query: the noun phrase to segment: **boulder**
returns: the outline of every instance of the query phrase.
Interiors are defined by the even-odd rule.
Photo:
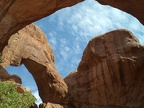
[[[104,5],[109,5],[113,7],[117,8],[134,16],[135,17],[144,25],[144,14],[143,16],[144,10],[144,0],[138,0],[140,1],[132,0],[125,0],[127,1],[119,0],[97,0],[98,2]]]
[[[71,73],[64,79],[67,85],[68,85],[69,91],[70,102],[76,107],[74,108],[128,108],[143,108],[144,106],[144,84],[143,86],[144,80],[144,46],[142,46],[136,38],[130,31],[122,29],[119,29],[96,37],[89,41],[89,42],[85,50],[81,61],[79,65],[77,70]]]
[[[16,90],[19,94],[20,93],[30,92],[31,91],[25,88],[21,85],[16,85]]]
[[[22,81],[20,77],[16,75],[10,75],[0,64],[0,81],[9,81],[17,83],[22,84]]]
[[[43,103],[39,105],[39,108],[73,108],[75,107],[71,107],[68,105],[63,105],[51,103],[47,102],[49,103]]]
[[[3,63],[0,64],[4,67],[11,65],[14,66],[18,66],[22,64],[23,63],[32,75],[34,78],[38,87],[39,93],[40,96],[43,102],[62,103],[64,103],[64,99],[66,95],[67,91],[67,86],[64,81],[63,79],[58,73],[55,67],[54,62],[54,55],[52,49],[47,41],[47,39],[43,32],[37,27],[33,24],[30,24],[21,30],[17,33],[11,36],[11,37],[8,42],[8,43],[7,47],[6,45],[2,53]]]

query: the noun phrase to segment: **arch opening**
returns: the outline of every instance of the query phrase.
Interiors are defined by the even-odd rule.
[[[39,98],[38,90],[37,86],[33,77],[31,74],[23,64],[21,66],[13,67],[15,66],[10,66],[6,67],[6,71],[7,70],[9,74],[13,75],[14,74],[18,75],[22,80],[22,84],[25,88],[29,89],[36,98],[37,100],[36,99],[36,104],[40,104],[42,102],[40,96]]]

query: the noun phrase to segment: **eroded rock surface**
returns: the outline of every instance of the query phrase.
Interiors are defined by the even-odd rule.
[[[74,5],[78,3],[84,1],[82,0],[0,0],[0,31],[1,29],[0,36],[0,51],[2,51],[5,45],[6,45],[9,38],[13,33],[15,33],[22,28],[27,25],[37,20],[49,15],[62,8]],[[144,1],[142,0],[137,1],[131,0],[126,1],[116,0],[108,0],[110,1],[104,0],[96,0],[99,2],[106,5],[111,5],[109,6],[115,7],[133,15],[134,16],[143,24],[144,24],[144,14],[143,16],[144,10]]]
[[[1,29],[0,36],[0,51],[2,51],[8,40],[11,35],[15,33],[22,28],[27,25],[37,20],[49,15],[62,8],[74,5],[78,3],[84,1],[82,0],[0,0],[0,31]],[[144,1],[142,0],[137,1],[131,0],[124,1],[118,0],[108,0],[110,1],[104,0],[96,0],[99,2],[106,5],[111,5],[109,6],[115,7],[133,15],[134,16],[143,24],[144,24],[144,14],[143,16],[144,10]]]
[[[14,33],[15,33],[22,28],[27,25],[37,20],[49,15],[62,8],[66,7],[71,6],[80,2],[84,0],[0,0],[0,31],[1,29],[0,36],[0,50],[2,50],[4,46],[7,42],[9,37]]]
[[[144,84],[143,86],[144,80],[144,46],[141,45],[131,32],[124,30],[120,29],[122,30],[116,30],[102,35],[94,38],[89,42],[85,50],[81,61],[79,65],[77,70],[66,77],[65,80],[69,88],[69,93],[71,98],[70,102],[77,108],[119,108],[117,107],[124,108],[143,108],[144,106]]]
[[[45,104],[45,103],[39,105],[39,108],[74,108],[72,106],[68,105],[63,105],[51,103],[48,102],[48,103]]]
[[[144,14],[143,16],[144,10],[144,0],[137,0],[139,1],[133,0],[124,0],[126,1],[120,0],[96,0],[102,4],[106,5],[110,5],[111,6],[119,9],[132,15],[135,17],[144,25]]]
[[[46,37],[40,29],[33,24],[30,24],[21,30],[17,33],[11,36],[11,37],[8,42],[8,44],[4,49],[2,53],[3,61],[3,62],[1,65],[5,67],[10,65],[14,66],[18,66],[22,64],[22,62],[33,76],[37,84],[40,96],[41,97],[43,102],[62,103],[64,102],[63,98],[64,98],[67,92],[67,87],[61,76],[58,74],[54,65],[54,57],[53,52],[50,46],[47,41]]]
[[[0,81],[9,81],[17,83],[22,84],[21,78],[19,76],[15,75],[10,75],[0,64]]]

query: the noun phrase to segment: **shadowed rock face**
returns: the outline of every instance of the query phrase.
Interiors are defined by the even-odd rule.
[[[104,5],[109,5],[113,7],[117,8],[134,16],[135,17],[144,25],[144,14],[143,16],[144,10],[144,0],[137,0],[139,1],[135,0],[95,0]]]
[[[9,81],[17,83],[22,84],[21,78],[19,76],[15,75],[10,75],[0,64],[0,81],[3,81],[1,82],[5,81]]]
[[[49,15],[62,8],[74,5],[78,3],[84,1],[82,0],[0,0],[0,31],[1,29],[0,36],[0,51],[2,51],[8,40],[11,35],[15,33],[22,28],[27,25],[37,20]],[[144,23],[144,14],[143,16],[144,10],[144,1],[142,0],[137,1],[131,0],[124,1],[118,0],[96,0],[99,2],[103,4],[112,6],[131,14],[132,15],[138,19],[143,25]]]
[[[2,50],[4,46],[5,46],[7,42],[9,37],[14,33],[15,33],[22,28],[27,25],[37,20],[49,15],[62,8],[66,7],[71,6],[80,2],[84,0],[0,0],[0,31],[1,29],[0,36],[0,50]]]
[[[62,103],[64,102],[63,98],[64,98],[67,92],[67,87],[62,78],[57,72],[55,67],[54,64],[54,57],[53,52],[50,46],[47,41],[46,37],[40,29],[33,24],[29,25],[24,28],[17,33],[11,36],[10,40],[9,38],[8,44],[4,49],[2,53],[3,61],[3,62],[1,65],[5,67],[10,65],[14,66],[18,66],[22,64],[22,62],[33,76],[37,84],[40,96],[41,97],[43,102]]]
[[[77,71],[74,72],[69,75],[65,78],[65,81],[68,86],[69,90],[69,93],[71,97],[71,101],[76,108],[96,108],[101,106],[102,108],[106,107],[107,108],[125,107],[134,108],[140,108],[144,107],[144,84],[143,86],[144,80],[144,46],[141,46],[137,39],[134,37],[132,33],[126,30],[117,30],[110,32],[94,38],[89,42],[85,50],[81,61],[78,67]]]
[[[119,107],[127,106],[132,107],[143,107],[144,100],[143,97],[144,96],[143,89],[144,89],[143,85],[144,57],[143,59],[144,48],[139,43],[135,37],[129,32],[125,30],[118,30],[103,35],[95,38],[90,41],[85,51],[81,62],[77,70],[70,74],[65,80],[69,87],[69,93],[71,96],[71,101],[76,108],[96,108],[96,106],[103,106],[110,107],[114,106]],[[62,8],[73,5],[84,0],[0,0],[0,51],[4,50],[3,51],[3,55],[4,59],[3,66],[7,66],[12,65],[17,66],[24,63],[25,65],[33,76],[38,86],[40,96],[44,102],[61,103],[65,103],[64,99],[67,92],[67,87],[63,80],[60,76],[56,71],[54,64],[54,60],[53,53],[42,32],[38,28],[33,25],[25,26],[32,22],[49,15]],[[137,18],[144,25],[144,0],[137,1],[131,0],[125,1],[117,0],[96,0],[103,4],[112,6],[131,14]],[[9,39],[8,45],[4,49],[4,47]],[[22,30],[19,29],[26,27]],[[12,35],[11,39],[8,38]],[[19,30],[21,30],[17,33],[15,33]]]

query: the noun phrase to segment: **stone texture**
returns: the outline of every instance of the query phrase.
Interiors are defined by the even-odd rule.
[[[0,0],[0,31],[1,29],[0,36],[0,51],[2,51],[2,50],[7,43],[9,37],[25,26],[37,20],[49,15],[62,8],[74,5],[78,3],[84,1],[82,0]],[[113,7],[115,7],[131,14],[137,18],[138,18],[141,23],[144,24],[144,14],[143,16],[144,10],[144,1],[142,0],[137,1],[131,0],[124,1],[118,0],[108,0],[110,1],[104,0],[96,0],[99,2],[106,5],[110,5]]]
[[[70,101],[75,107],[76,108],[143,108],[144,106],[144,50],[144,46],[141,45],[131,32],[126,30],[120,29],[121,30],[116,30],[96,37],[91,40],[90,41],[87,46],[85,50],[81,61],[78,67],[77,71],[74,72],[69,75],[65,78],[65,82],[67,83],[69,89]]]
[[[82,0],[0,0],[0,31],[1,29],[0,36],[0,51],[2,51],[8,40],[11,35],[15,33],[22,28],[31,23],[37,20],[49,15],[62,8],[74,5],[78,3],[84,1]],[[106,5],[110,5],[113,7],[115,7],[133,15],[134,16],[143,24],[144,24],[144,14],[143,16],[144,10],[144,1],[142,0],[137,1],[131,0],[124,1],[124,2],[120,0],[108,0],[110,1],[104,0],[96,0],[99,2]]]
[[[2,53],[3,63],[0,64],[5,67],[10,65],[14,66],[18,66],[22,64],[22,62],[33,76],[37,84],[40,96],[43,102],[62,103],[64,103],[63,97],[64,98],[67,92],[67,86],[60,75],[58,74],[54,65],[54,57],[53,52],[50,46],[47,41],[46,37],[40,29],[33,24],[30,24],[21,30],[17,33],[11,36],[11,37],[8,42],[8,44],[4,49]]]
[[[18,93],[21,93],[30,92],[30,90],[28,90],[21,85],[17,85],[16,89]]]
[[[22,84],[21,78],[19,76],[15,75],[10,75],[0,64],[0,81],[9,81],[17,83]]]
[[[144,0],[137,0],[139,1],[135,0],[124,0],[126,1],[120,0],[96,0],[102,4],[107,5],[109,5],[113,7],[117,8],[130,14],[137,18],[144,26],[144,14],[143,16],[144,10]]]
[[[39,107],[40,108],[74,108],[69,106],[70,105],[63,105],[51,103],[48,102],[48,103],[45,104],[45,103],[40,104]]]
[[[0,36],[0,48],[1,52],[3,48],[7,43],[8,39],[13,33],[15,33],[22,28],[27,25],[37,20],[49,15],[62,8],[74,5],[84,0],[0,0],[0,31],[1,29]]]

